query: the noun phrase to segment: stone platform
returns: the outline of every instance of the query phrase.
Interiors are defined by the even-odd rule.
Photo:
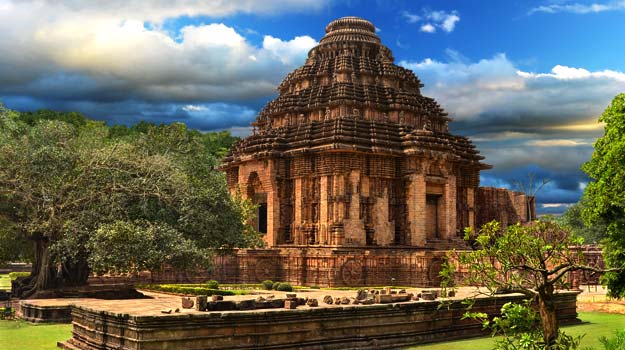
[[[441,308],[439,301],[415,301],[400,303],[365,305],[336,305],[315,307],[301,306],[294,310],[281,309],[246,311],[203,312],[182,308],[179,313],[163,314],[162,309],[180,307],[180,298],[164,296],[151,300],[113,301],[88,301],[76,302],[72,307],[73,338],[58,344],[61,348],[74,350],[111,349],[146,350],[181,349],[394,349],[417,344],[482,335],[481,325],[476,321],[460,319],[465,310],[459,299],[452,300],[449,305]],[[558,316],[562,324],[578,322],[576,311],[576,292],[563,292],[557,298]],[[497,314],[504,303],[513,300],[522,300],[521,294],[477,298],[473,311]],[[344,294],[348,292],[319,291],[326,294]]]

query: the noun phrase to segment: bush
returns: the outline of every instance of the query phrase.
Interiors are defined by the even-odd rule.
[[[19,277],[26,277],[30,276],[30,272],[11,272],[10,271],[9,276],[11,280],[15,280]]]
[[[615,333],[615,337],[609,339],[603,336],[599,338],[599,340],[603,346],[605,350],[616,350],[625,349],[625,330],[617,330]]]
[[[288,283],[284,282],[283,283],[279,283],[276,289],[278,291],[292,292],[293,291],[293,287]]]
[[[219,289],[219,282],[215,280],[210,280],[205,283],[207,287],[207,288],[212,289]]]
[[[274,290],[279,290],[277,289],[281,282],[274,282],[272,286],[273,291]]]
[[[263,287],[263,289],[267,290],[271,290],[273,288],[274,282],[270,280],[266,280],[261,283]]]
[[[202,286],[196,287],[176,285],[160,284],[150,284],[148,285],[140,285],[136,288],[141,289],[174,293],[192,295],[205,295],[209,296],[214,295],[222,295],[227,296],[241,294],[233,291],[226,291],[215,289],[207,288]]]

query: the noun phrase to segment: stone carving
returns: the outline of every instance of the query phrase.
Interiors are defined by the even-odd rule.
[[[354,259],[350,259],[344,263],[341,269],[341,275],[343,282],[347,285],[357,285],[361,281],[362,277],[362,267],[361,263]]]
[[[262,281],[275,278],[276,267],[275,263],[268,259],[263,259],[258,261],[257,262],[255,268],[255,274],[257,281],[262,282]]]

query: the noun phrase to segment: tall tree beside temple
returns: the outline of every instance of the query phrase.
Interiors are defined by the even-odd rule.
[[[227,192],[224,175],[215,170],[216,161],[199,133],[191,132],[182,124],[162,125],[147,125],[142,132],[113,134],[112,130],[102,123],[78,118],[37,118],[24,122],[19,115],[3,108],[0,120],[0,203],[11,204],[0,206],[2,217],[14,224],[21,234],[35,243],[35,258],[32,273],[15,291],[22,297],[35,296],[41,290],[85,284],[91,271],[133,271],[159,268],[164,261],[177,268],[186,269],[207,265],[211,254],[239,247],[255,246],[260,240],[245,222],[251,209],[245,203],[233,200]]]
[[[605,123],[604,136],[598,139],[594,145],[595,149],[591,159],[581,167],[593,180],[587,186],[584,193],[585,199],[588,203],[584,210],[583,216],[588,225],[593,225],[603,222],[607,224],[607,233],[604,242],[604,259],[608,266],[615,268],[625,268],[625,94],[618,94],[598,120]],[[625,270],[615,272],[605,273],[604,280],[608,286],[610,295],[618,297],[625,297]]]

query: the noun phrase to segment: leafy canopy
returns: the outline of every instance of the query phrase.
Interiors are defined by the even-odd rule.
[[[592,179],[586,188],[584,194],[584,200],[588,202],[583,212],[583,217],[587,225],[591,226],[603,223],[607,224],[606,238],[603,242],[604,259],[608,267],[617,268],[622,270],[605,273],[604,279],[612,296],[619,297],[625,297],[625,272],[623,268],[625,264],[625,94],[618,94],[600,117],[599,121],[605,123],[604,135],[596,141],[592,158],[582,166],[582,170],[586,172]]]
[[[72,279],[72,267],[98,271],[133,271],[159,268],[164,262],[184,270],[207,265],[212,252],[225,252],[237,247],[257,246],[261,244],[260,236],[246,223],[251,211],[250,204],[229,195],[223,173],[216,171],[217,159],[223,147],[211,144],[211,138],[222,140],[229,135],[212,136],[189,130],[183,124],[157,125],[144,123],[135,128],[117,127],[109,128],[103,123],[90,120],[79,114],[44,111],[38,114],[19,114],[2,107],[0,122],[0,220],[8,220],[21,239],[27,238],[39,244],[36,259],[43,270],[62,263],[67,279]]]

